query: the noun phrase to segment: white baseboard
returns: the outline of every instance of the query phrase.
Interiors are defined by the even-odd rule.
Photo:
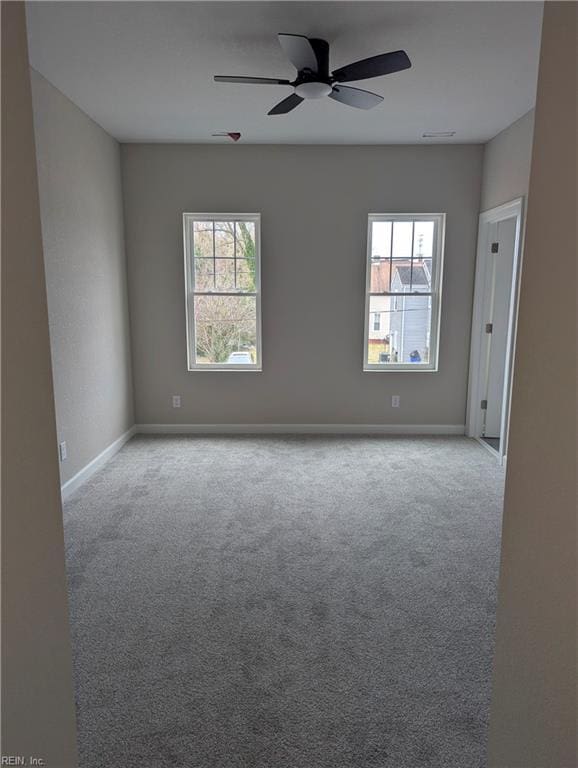
[[[63,500],[66,500],[72,493],[115,455],[131,438],[137,431],[136,424],[118,438],[71,478],[61,486],[61,495]]]
[[[460,424],[440,425],[424,425],[350,424],[137,424],[136,433],[147,434],[297,434],[347,434],[420,435],[465,435],[465,425]]]

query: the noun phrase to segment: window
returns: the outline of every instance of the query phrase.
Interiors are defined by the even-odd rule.
[[[188,361],[189,370],[261,370],[260,251],[260,214],[200,214],[184,213],[183,217],[185,258]]]
[[[438,366],[438,355],[445,214],[370,214],[368,224],[367,269],[365,321],[364,371],[436,371]]]

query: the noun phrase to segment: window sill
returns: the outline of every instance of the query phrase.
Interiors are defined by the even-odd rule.
[[[438,367],[436,366],[409,364],[401,364],[397,365],[393,364],[376,365],[366,365],[363,366],[363,372],[376,373],[438,373]]]
[[[189,372],[197,372],[201,371],[210,372],[233,372],[237,373],[242,372],[251,372],[258,373],[262,372],[262,367],[257,365],[250,366],[234,365],[235,364],[227,365],[221,365],[204,364],[200,365],[195,365],[187,367]]]

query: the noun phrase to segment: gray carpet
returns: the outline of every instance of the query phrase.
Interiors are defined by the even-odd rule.
[[[65,504],[65,520],[81,768],[417,768],[478,768],[484,765],[489,707],[503,476],[494,458],[477,443],[461,438],[299,437],[137,437]]]

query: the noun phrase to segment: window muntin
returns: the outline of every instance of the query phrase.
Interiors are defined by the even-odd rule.
[[[364,371],[437,371],[444,239],[445,214],[370,214],[368,222],[367,273],[365,320]],[[379,313],[379,325],[374,321]]]
[[[260,214],[202,214],[184,213],[183,217],[185,258],[188,369],[193,370],[261,370],[260,252]]]

